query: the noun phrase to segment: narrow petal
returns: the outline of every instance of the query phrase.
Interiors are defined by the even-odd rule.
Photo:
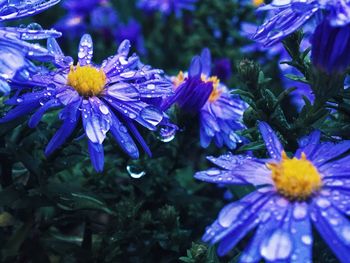
[[[82,114],[83,126],[86,134],[92,143],[102,144],[110,127],[111,120],[111,116],[108,107],[101,101],[97,97],[93,97],[88,100],[84,99],[82,103]]]
[[[132,138],[129,134],[127,129],[119,120],[115,115],[114,113],[111,113],[112,119],[112,124],[110,130],[113,135],[113,136],[125,153],[127,153],[130,157],[134,159],[138,159],[139,157],[139,152],[137,147]]]
[[[88,34],[84,34],[81,39],[79,44],[78,59],[80,66],[84,66],[90,64],[91,62],[92,57],[93,53],[93,42],[91,36]]]
[[[191,62],[191,64],[189,70],[189,76],[191,77],[200,76],[202,71],[202,69],[201,58],[198,56],[194,56]]]
[[[61,114],[61,119],[63,119],[63,123],[59,130],[55,133],[46,147],[45,151],[45,155],[48,156],[54,152],[57,149],[69,138],[76,127],[79,119],[80,114],[80,110],[78,110],[78,105],[79,107],[80,103],[73,103],[69,105],[68,105],[61,111],[60,116]],[[69,112],[69,114],[66,113]]]
[[[349,220],[333,207],[329,201],[323,197],[321,197],[313,200],[312,210],[311,214],[311,218],[317,230],[334,253],[341,262],[348,262],[349,257],[350,253],[350,224]]]
[[[46,112],[47,111],[52,108],[57,107],[61,105],[57,100],[53,99],[51,100],[50,100],[45,103],[33,114],[28,122],[28,126],[31,128],[33,128],[37,126],[43,116]]]
[[[135,126],[132,121],[128,120],[125,120],[126,123],[132,133],[141,146],[149,157],[152,157],[152,153],[150,149],[145,141],[140,134]]]
[[[206,182],[215,183],[235,184],[242,185],[248,184],[257,185],[263,185],[268,184],[272,186],[271,171],[267,169],[265,163],[253,158],[249,156],[235,156],[232,160],[232,165],[236,164],[233,169],[229,170],[221,170],[216,168],[212,168],[205,171],[197,172],[194,176],[196,179],[201,180]]]
[[[221,239],[217,250],[219,255],[222,256],[228,253],[241,239],[259,223],[259,218],[258,214],[270,198],[270,195],[261,195],[257,192],[253,192],[255,193],[241,200],[240,202],[245,203],[245,208],[238,215],[235,219],[229,214],[227,218],[231,224],[228,228],[218,235],[216,236],[214,240]],[[222,222],[226,223],[222,218],[221,221]],[[220,215],[219,217],[219,221],[220,223]],[[235,213],[232,214],[235,215]]]
[[[202,74],[203,74],[208,77],[211,75],[211,54],[209,49],[208,48],[204,48],[201,53],[201,58],[202,70]]]
[[[281,154],[283,150],[283,148],[276,134],[275,133],[268,124],[264,122],[260,122],[259,125],[260,132],[263,138],[270,157],[276,160],[281,160]]]
[[[88,141],[88,147],[90,155],[91,162],[94,168],[97,172],[101,172],[103,171],[104,163],[104,154],[103,145],[98,143],[94,143],[89,140]]]

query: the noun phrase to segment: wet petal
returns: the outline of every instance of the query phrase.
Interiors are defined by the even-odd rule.
[[[232,162],[237,162],[232,170],[221,170],[216,168],[212,168],[205,171],[197,172],[194,176],[196,179],[212,183],[241,184],[246,184],[261,185],[268,184],[273,185],[272,180],[270,175],[271,171],[266,168],[265,163],[261,162],[260,161],[249,156],[238,156],[233,159]]]
[[[89,140],[88,141],[88,147],[90,155],[91,162],[94,168],[97,172],[101,172],[103,171],[104,163],[104,154],[103,145],[98,143],[94,143]]]
[[[341,262],[348,262],[348,258],[350,254],[350,223],[348,219],[344,216],[336,209],[332,205],[326,206],[319,202],[320,198],[313,201],[311,213],[311,218],[317,230],[334,253]],[[334,218],[338,221],[335,225],[335,223]]]
[[[88,100],[84,99],[82,103],[82,115],[83,125],[86,134],[89,139],[92,143],[98,144],[102,144],[110,127],[111,117],[107,106],[96,97],[93,97]]]
[[[57,107],[61,105],[58,101],[53,99],[54,100],[50,100],[43,104],[31,117],[28,123],[28,125],[31,129],[32,128],[36,127],[46,112],[47,111],[52,108]]]
[[[79,44],[78,57],[78,61],[80,65],[80,66],[84,66],[90,64],[91,62],[92,57],[93,53],[93,42],[91,36],[88,34],[84,34],[81,39]]]
[[[259,124],[259,128],[269,154],[272,158],[276,160],[280,160],[281,158],[281,154],[283,150],[283,148],[276,134],[275,133],[268,124],[264,122],[260,122]]]
[[[112,124],[110,130],[113,135],[115,139],[123,150],[126,153],[132,158],[136,159],[139,158],[139,153],[138,149],[131,136],[129,135],[128,130],[123,123],[121,123],[114,113],[111,113],[112,119]]]
[[[45,10],[53,5],[57,4],[60,0],[43,0],[27,1],[21,0],[23,1],[16,1],[13,3],[3,4],[3,2],[0,6],[0,21],[13,19],[17,19],[22,17],[29,16],[41,12]]]

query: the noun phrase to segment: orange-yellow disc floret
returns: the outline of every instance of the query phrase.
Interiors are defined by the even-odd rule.
[[[99,94],[104,89],[106,82],[106,75],[102,69],[99,70],[89,65],[83,66],[82,67],[78,64],[75,68],[72,64],[70,70],[68,74],[67,80],[67,84],[75,89],[80,95],[85,96],[94,96]]]
[[[321,176],[318,171],[316,167],[307,159],[305,154],[303,152],[300,159],[294,158],[289,158],[283,150],[282,155],[282,160],[278,163],[268,163],[267,166],[272,172],[272,178],[274,182],[276,188],[278,192],[289,199],[294,200],[302,200],[306,199],[320,189],[322,185],[322,181]]]

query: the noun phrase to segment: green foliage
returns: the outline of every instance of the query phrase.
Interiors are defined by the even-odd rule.
[[[60,124],[57,120],[57,112],[48,113],[37,129],[28,129],[25,118],[0,125],[1,186],[0,195],[0,262],[173,262],[200,263],[236,262],[243,247],[237,246],[228,257],[219,259],[215,252],[216,248],[199,243],[205,227],[214,221],[220,209],[224,206],[223,195],[226,189],[196,181],[193,177],[194,172],[208,168],[205,156],[222,154],[228,149],[218,149],[213,145],[206,149],[199,148],[198,117],[185,115],[175,108],[170,114],[171,118],[181,129],[174,140],[165,144],[157,139],[157,134],[141,130],[142,135],[150,146],[153,154],[152,159],[143,154],[139,160],[129,160],[118,148],[115,142],[108,137],[105,143],[105,168],[103,174],[96,174],[90,164],[86,142],[80,138],[84,131],[78,129],[60,150],[47,159],[43,154],[43,149]],[[222,1],[200,0],[194,15],[186,11],[182,18],[177,18],[173,15],[165,18],[158,14],[149,17],[134,8],[134,1],[114,0],[113,5],[120,13],[120,17],[125,23],[131,15],[142,22],[147,52],[143,58],[145,62],[163,69],[170,75],[187,69],[193,55],[198,54],[204,46],[211,48],[213,59],[228,57],[235,67],[233,76],[227,84],[250,105],[243,116],[247,129],[242,133],[251,141],[237,149],[236,153],[252,151],[259,156],[265,156],[265,148],[257,130],[257,121],[266,121],[274,128],[287,150],[294,151],[297,145],[297,139],[307,134],[313,129],[320,129],[328,135],[350,138],[350,91],[343,88],[345,74],[330,76],[314,68],[309,61],[309,50],[300,51],[302,33],[298,33],[285,40],[284,45],[292,59],[284,62],[298,69],[302,76],[287,75],[292,80],[309,84],[316,96],[314,104],[304,97],[305,105],[299,113],[290,103],[290,96],[295,91],[295,87],[285,90],[282,86],[275,57],[260,65],[256,62],[265,55],[260,53],[242,54],[240,48],[250,42],[240,35],[242,21],[255,21],[251,7],[245,7],[238,1]],[[90,32],[94,36],[96,63],[113,53],[117,45],[114,40],[102,38],[99,32]],[[34,19],[45,27],[51,27],[65,11],[55,6]],[[78,41],[61,38],[65,53],[75,56]],[[229,189],[235,198],[240,198],[254,189],[238,187]],[[144,174],[140,179],[130,177],[127,167],[135,172]],[[1,106],[1,114],[9,109]]]

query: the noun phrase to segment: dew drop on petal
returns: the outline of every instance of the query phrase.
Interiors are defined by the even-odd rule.
[[[309,235],[303,235],[301,238],[302,242],[306,245],[311,245],[312,243],[312,237]]]
[[[329,207],[330,206],[330,202],[325,198],[321,198],[323,197],[319,198],[318,198],[316,202],[316,203],[319,207],[324,209],[325,208]]]
[[[217,169],[213,168],[209,169],[205,172],[208,176],[216,176],[222,173],[221,172],[221,171]]]
[[[287,259],[290,255],[292,251],[292,242],[291,237],[289,233],[283,230],[279,229],[278,229],[272,233],[268,238],[265,238],[260,247],[260,253],[266,260],[271,261],[282,260]]]
[[[106,115],[109,114],[109,109],[103,104],[102,103],[99,107],[99,109],[101,112],[102,113]]]
[[[307,213],[307,205],[304,203],[300,204],[297,204],[294,209],[293,212],[293,217],[298,220],[304,219],[306,217]]]
[[[348,226],[346,226],[342,228],[341,233],[342,237],[347,245],[350,245],[350,227]]]

